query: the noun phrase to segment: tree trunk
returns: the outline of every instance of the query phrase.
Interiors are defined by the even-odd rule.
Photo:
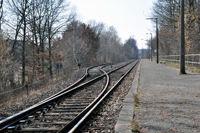
[[[49,70],[51,78],[53,78],[52,65],[52,56],[51,49],[52,51],[51,44],[51,38],[49,38],[49,63],[50,67],[49,65]]]
[[[25,10],[27,9],[24,9],[23,18],[24,16],[24,25],[23,29],[24,27],[23,32],[24,36],[23,34],[23,40],[22,53],[22,85],[26,84],[25,83],[25,50],[26,36],[26,23]]]

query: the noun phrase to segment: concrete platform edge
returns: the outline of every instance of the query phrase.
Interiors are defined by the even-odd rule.
[[[138,84],[138,79],[140,75],[140,69],[141,61],[140,61],[133,81],[132,84],[132,85],[127,96],[126,97],[125,101],[124,99],[123,107],[120,112],[120,114],[117,122],[115,126],[115,133],[132,133],[131,128],[132,130],[131,124],[133,120],[134,110],[134,96],[137,92]]]

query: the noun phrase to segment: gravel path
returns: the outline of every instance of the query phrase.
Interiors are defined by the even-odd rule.
[[[176,132],[176,133],[180,132],[187,133],[196,132],[200,132],[200,74],[195,74],[189,73],[186,75],[179,75],[179,70],[172,67],[154,63],[148,60],[142,60],[141,73],[139,91],[141,92],[139,96],[140,104],[139,108],[136,113],[135,120],[139,127],[141,132],[151,132],[161,133],[168,132]]]

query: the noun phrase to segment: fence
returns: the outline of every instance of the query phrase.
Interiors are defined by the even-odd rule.
[[[66,76],[64,72],[64,71],[61,72],[53,75],[53,78],[51,78],[51,76],[46,77],[33,83],[27,84],[24,86],[20,86],[22,87],[17,88],[4,92],[0,93],[0,103],[1,103],[0,107],[5,106],[3,105],[8,104],[5,102],[9,101],[12,102],[14,100],[18,100],[14,98],[18,97],[22,98],[24,97],[28,97],[30,93],[33,93],[31,92],[36,91],[42,88],[48,87],[49,83],[54,82],[52,81],[57,81],[61,78],[65,76]]]
[[[200,54],[187,54],[189,55],[185,55],[185,64],[188,66],[190,66],[195,67],[193,66],[200,68]],[[177,63],[180,63],[180,55],[163,55],[165,56],[161,55],[163,56],[159,56],[159,60],[161,61],[165,61]],[[152,57],[156,59],[156,56],[154,56]]]

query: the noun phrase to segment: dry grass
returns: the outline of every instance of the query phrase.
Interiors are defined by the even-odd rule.
[[[177,69],[180,68],[180,64],[178,63],[167,62],[164,64],[168,66],[172,66],[172,67]]]
[[[48,81],[48,83],[45,83],[45,85],[40,86],[36,89],[31,90],[30,92],[30,89],[27,96],[27,91],[26,89],[22,90],[19,91],[21,92],[16,92],[18,93],[14,95],[12,94],[8,94],[5,99],[5,102],[2,102],[0,105],[0,110],[5,109],[3,108],[7,108],[14,105],[21,103],[26,100],[29,99],[36,97],[36,96],[41,94],[54,88],[52,86],[58,85],[61,84],[61,83],[63,79],[65,80],[70,77],[68,76],[64,76],[66,77],[55,78],[52,80]]]
[[[188,70],[194,73],[200,73],[200,69],[196,67],[190,67],[186,66],[186,70]]]
[[[185,66],[185,69],[191,72],[196,73],[200,73],[200,68],[196,67],[189,66]],[[165,65],[169,66],[173,66],[171,67],[178,69],[180,68],[180,64],[178,63],[169,62],[165,61]],[[162,62],[164,61],[159,61]]]

